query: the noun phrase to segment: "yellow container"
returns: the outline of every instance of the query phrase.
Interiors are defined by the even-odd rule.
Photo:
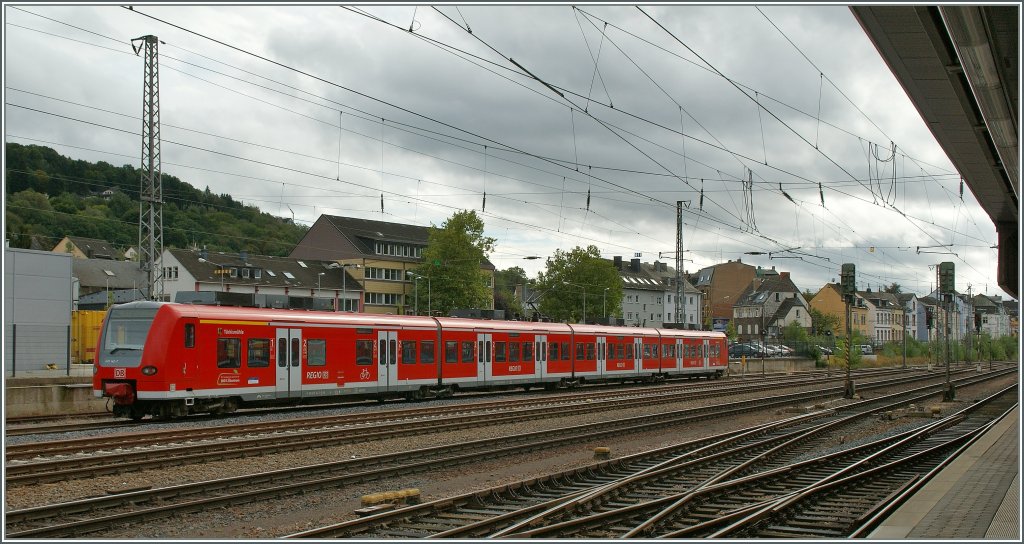
[[[95,353],[105,311],[93,310],[78,310],[72,312],[71,341],[72,363],[81,363],[92,364],[95,359]]]

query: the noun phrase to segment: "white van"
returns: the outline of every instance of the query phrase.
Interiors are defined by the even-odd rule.
[[[860,345],[861,354],[868,355],[873,354],[873,349],[872,345],[866,344]]]

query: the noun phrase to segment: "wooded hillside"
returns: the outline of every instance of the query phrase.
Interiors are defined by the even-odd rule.
[[[66,235],[103,239],[122,249],[138,245],[140,170],[130,165],[116,166],[103,162],[94,163],[66,158],[49,147],[6,143],[5,193],[6,233],[12,247],[30,248],[33,236],[44,249],[50,249]],[[226,194],[215,195],[208,189],[200,190],[167,173],[162,175],[164,232],[164,247],[206,246],[210,250],[234,252],[246,250],[254,254],[285,256],[309,228],[260,211],[257,207],[242,204]],[[102,196],[107,189],[114,192],[108,196]]]

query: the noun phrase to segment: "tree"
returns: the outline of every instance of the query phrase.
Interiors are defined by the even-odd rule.
[[[517,286],[524,285],[528,282],[525,270],[517,266],[495,272],[494,307],[497,310],[504,310],[506,319],[519,318],[524,314],[523,308],[520,300],[516,299],[515,294]]]
[[[800,325],[800,323],[795,320],[785,326],[782,331],[784,340],[788,343],[805,343],[808,339],[808,334],[805,328]]]
[[[731,320],[730,320],[726,328],[725,333],[727,337],[728,342],[735,342],[738,336],[735,323]]]
[[[590,244],[586,249],[577,247],[567,252],[556,250],[555,255],[547,262],[546,271],[539,273],[535,288],[541,293],[540,312],[554,320],[580,322],[588,319],[592,320],[603,313],[621,315],[622,286],[619,274],[611,262],[602,258],[597,247]]]
[[[883,288],[884,292],[895,295],[898,295],[902,293],[902,288],[898,283],[894,282],[892,284]]]
[[[485,277],[481,271],[481,267],[494,247],[495,239],[483,235],[484,223],[472,210],[457,211],[439,228],[431,226],[427,246],[422,253],[424,262],[413,271],[421,277],[420,288],[425,282],[428,289],[416,288],[414,296],[418,297],[412,305],[438,311],[447,314],[454,309],[488,307],[492,299],[491,291],[484,281],[490,278],[489,274]]]
[[[837,333],[840,322],[840,317],[832,314],[826,314],[815,308],[811,308],[810,313],[812,324],[812,336],[824,336],[830,333]]]

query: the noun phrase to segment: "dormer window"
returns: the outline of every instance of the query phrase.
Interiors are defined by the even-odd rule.
[[[256,279],[261,279],[262,274],[262,270],[260,269],[254,269],[253,272],[253,278]]]

